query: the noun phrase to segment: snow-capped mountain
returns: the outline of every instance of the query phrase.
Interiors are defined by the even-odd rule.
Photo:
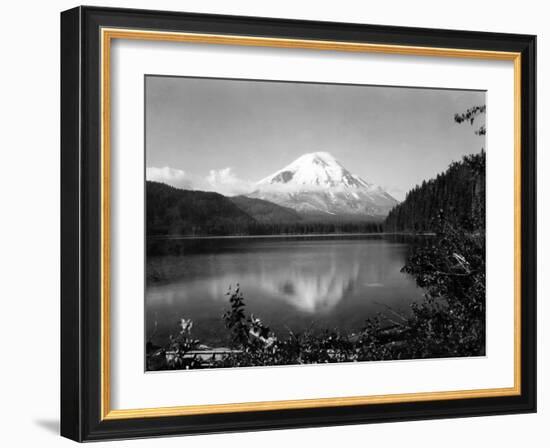
[[[380,187],[367,182],[358,176],[353,174],[345,168],[330,154],[326,152],[316,152],[303,155],[284,168],[261,180],[256,185],[256,189],[248,196],[273,202],[279,205],[292,208],[302,213],[337,215],[349,215],[384,216],[399,202]]]

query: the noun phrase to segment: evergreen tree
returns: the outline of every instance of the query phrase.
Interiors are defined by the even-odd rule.
[[[408,192],[404,201],[391,210],[384,224],[384,230],[391,232],[401,231],[424,232],[434,231],[435,224],[439,216],[443,215],[447,221],[467,231],[485,231],[485,151],[483,147],[480,153],[466,156],[461,161],[452,163],[445,172],[438,174],[435,178],[416,186]],[[486,113],[486,105],[476,105],[459,114],[455,114],[454,119],[456,123],[468,123],[472,126],[477,118]],[[474,132],[481,136],[486,135],[486,129],[485,124],[481,124]]]

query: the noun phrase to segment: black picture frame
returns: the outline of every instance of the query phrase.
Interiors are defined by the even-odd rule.
[[[536,79],[536,36],[527,35],[292,20],[91,7],[78,7],[61,13],[61,416],[61,435],[79,441],[289,428],[536,412]],[[101,203],[100,100],[101,96],[100,31],[103,27],[250,36],[273,38],[359,42],[394,45],[513,52],[521,53],[521,260],[521,394],[511,396],[311,408],[118,419],[102,419],[101,402]]]

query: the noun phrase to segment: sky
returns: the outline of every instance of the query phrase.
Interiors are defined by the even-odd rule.
[[[289,164],[304,153],[321,151],[329,152],[346,168],[369,182],[382,186],[398,200],[402,200],[409,189],[445,170],[449,164],[465,155],[478,152],[485,146],[484,137],[473,133],[483,122],[478,118],[473,126],[468,123],[456,124],[453,116],[475,105],[485,104],[485,91],[477,91],[332,84],[298,83],[269,81],[147,76],[145,82],[146,110],[145,114],[147,179],[168,183],[177,187],[214,191],[228,195],[252,192],[254,183]]]

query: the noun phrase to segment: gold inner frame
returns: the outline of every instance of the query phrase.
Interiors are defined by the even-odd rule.
[[[224,35],[149,31],[129,29],[101,28],[101,229],[101,336],[100,345],[101,367],[101,419],[106,420],[135,418],[176,416],[253,411],[296,409],[390,403],[398,403],[473,398],[521,395],[521,235],[521,53],[507,52],[362,43],[296,39],[287,39]],[[514,67],[514,387],[450,391],[413,393],[272,401],[130,409],[111,409],[110,368],[110,163],[110,51],[112,39],[121,39],[267,47],[374,53],[514,61]]]

